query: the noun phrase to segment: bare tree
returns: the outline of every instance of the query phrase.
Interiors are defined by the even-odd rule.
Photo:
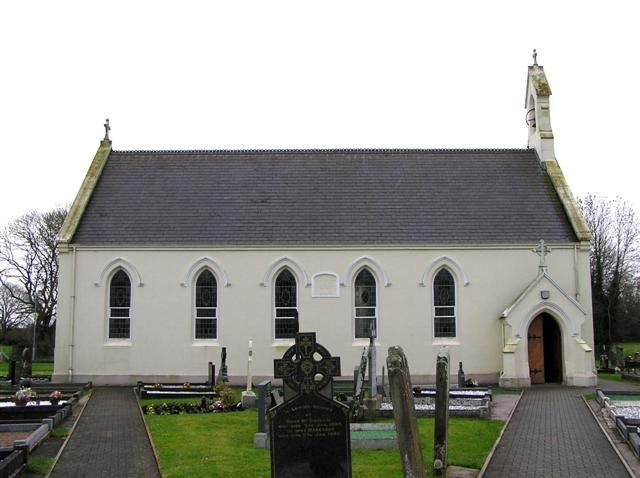
[[[16,300],[14,296],[19,295],[19,291],[9,289],[8,287],[0,286],[0,342],[5,343],[8,331],[15,328],[22,327],[29,322],[29,316],[28,311],[23,302]]]
[[[37,315],[37,325],[41,337],[46,340],[48,345],[53,346],[54,336],[54,325],[57,302],[58,259],[57,254],[57,235],[68,212],[66,208],[57,208],[44,213],[31,212],[10,223],[0,235],[0,284],[8,289],[12,297],[24,306],[29,313]]]
[[[631,205],[619,197],[613,200],[592,195],[588,195],[578,201],[592,234],[590,262],[595,335],[596,343],[603,345],[609,345],[614,341],[622,339],[620,333],[627,328],[624,323],[630,320],[627,311],[631,310],[628,303],[636,296],[637,278],[639,270],[640,225],[636,214]]]

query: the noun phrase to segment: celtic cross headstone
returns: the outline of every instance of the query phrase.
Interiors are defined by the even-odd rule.
[[[297,393],[308,393],[315,391],[329,398],[333,398],[333,376],[340,376],[340,357],[332,357],[327,349],[316,342],[315,333],[297,333],[294,346],[290,347],[281,358],[274,361],[274,378],[283,378],[285,401],[292,399]]]
[[[333,377],[340,375],[340,358],[331,356],[327,349],[317,343],[315,333],[296,333],[295,344],[286,351],[282,359],[274,359],[274,377],[283,379],[285,402],[270,409],[271,477],[351,477],[351,455],[349,425],[349,407],[333,399]]]

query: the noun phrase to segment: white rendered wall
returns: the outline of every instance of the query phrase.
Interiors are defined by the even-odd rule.
[[[159,248],[113,249],[80,247],[60,253],[60,278],[54,380],[67,381],[70,367],[73,380],[92,380],[96,383],[134,383],[139,379],[147,381],[205,380],[208,361],[219,365],[221,346],[227,347],[228,372],[233,381],[244,384],[248,340],[253,339],[253,380],[273,376],[273,360],[280,357],[293,342],[273,340],[273,276],[287,264],[298,278],[300,331],[316,331],[318,342],[341,359],[342,375],[350,378],[367,341],[353,339],[353,279],[362,264],[369,265],[378,282],[378,372],[380,376],[389,345],[403,346],[413,376],[422,383],[434,375],[436,356],[441,345],[449,345],[453,373],[457,372],[457,362],[463,361],[466,376],[496,383],[503,367],[503,331],[500,316],[537,276],[539,257],[528,247],[396,249],[386,248],[359,250],[342,248],[308,249],[181,249]],[[593,347],[588,251],[550,244],[552,251],[546,258],[550,277],[588,312],[580,321],[579,337]],[[182,284],[193,265],[205,257],[215,260],[218,285],[218,341],[193,341],[192,307],[193,277],[200,269],[193,270],[186,288]],[[453,340],[433,339],[432,278],[439,264],[447,263],[457,282],[457,337]],[[123,267],[132,279],[131,341],[107,340],[108,277],[115,267]],[[304,275],[310,281],[319,272],[325,294],[333,272],[340,280],[339,297],[312,297],[312,287],[304,285]],[[567,350],[564,359],[576,361],[566,365],[565,376],[586,369],[584,357]],[[523,353],[517,354],[519,374],[527,370],[526,339]],[[565,344],[574,339],[562,332]],[[223,273],[229,286],[223,286]],[[75,312],[73,301],[75,281]]]

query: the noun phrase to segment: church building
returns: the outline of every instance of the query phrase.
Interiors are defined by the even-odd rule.
[[[234,383],[245,384],[248,344],[252,340],[254,381],[273,376],[273,362],[293,344],[295,332],[316,332],[318,341],[342,361],[342,375],[349,378],[374,333],[379,357],[377,374],[381,375],[388,346],[403,346],[415,384],[433,383],[437,353],[447,345],[453,365],[463,361],[466,376],[507,387],[549,382],[591,387],[596,383],[589,269],[590,233],[555,157],[550,117],[550,89],[543,68],[534,61],[528,72],[525,104],[528,144],[522,149],[429,149],[125,151],[114,149],[107,129],[59,236],[59,282],[54,381],[92,381],[96,384],[205,381],[208,361],[219,366],[222,347],[226,347],[229,379]]]

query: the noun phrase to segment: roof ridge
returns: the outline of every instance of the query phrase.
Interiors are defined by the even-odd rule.
[[[210,150],[202,149],[184,150],[180,149],[174,150],[163,149],[157,150],[112,150],[113,153],[122,154],[236,154],[263,154],[267,153],[274,154],[325,154],[329,153],[338,154],[401,154],[430,153],[434,152],[443,153],[468,152],[520,152],[535,151],[530,148],[319,148],[317,149],[216,149]]]

